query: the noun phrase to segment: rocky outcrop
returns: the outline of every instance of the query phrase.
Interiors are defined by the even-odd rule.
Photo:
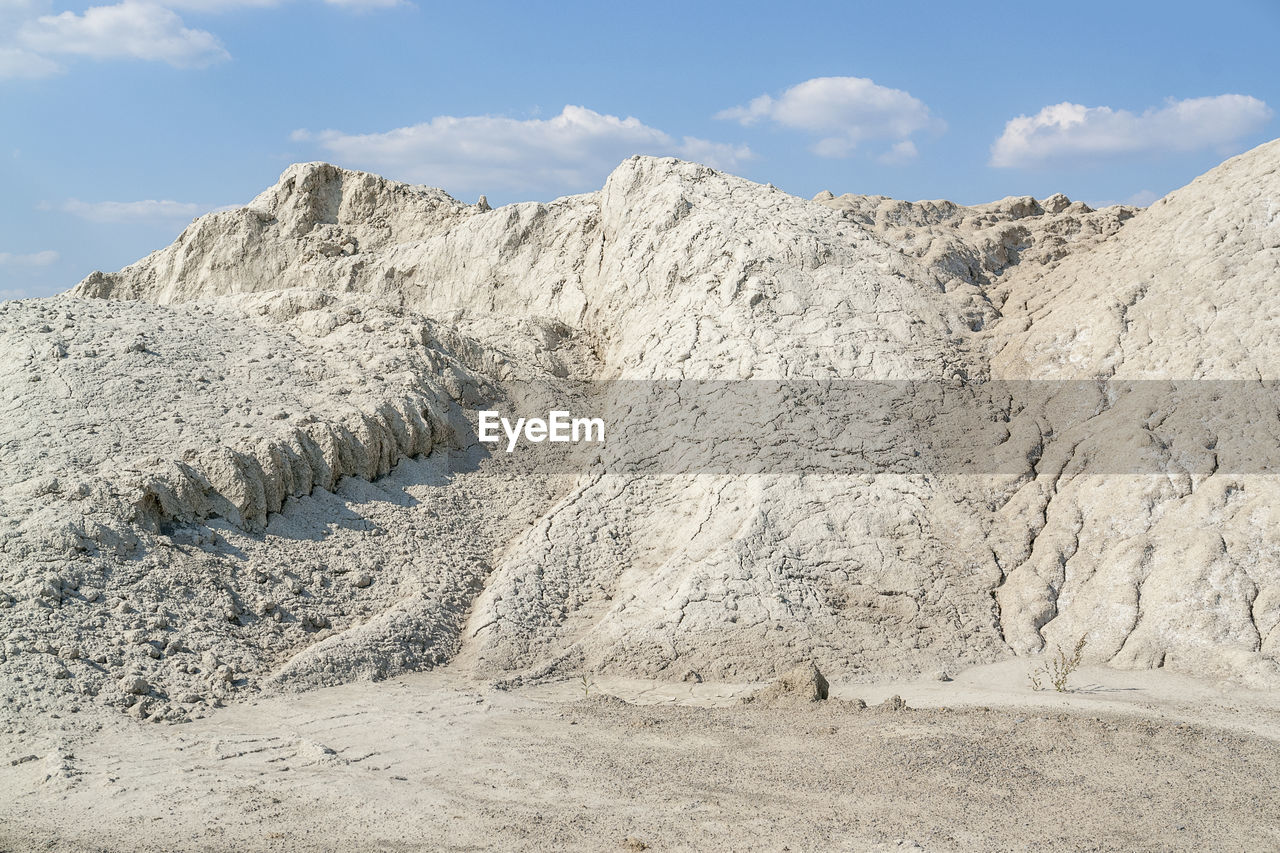
[[[1070,456],[1081,460],[1119,446],[1160,457],[1159,472],[1101,478],[1064,472],[1050,483],[1041,476],[1003,509],[997,523],[1007,529],[1031,528],[1036,536],[1003,557],[1011,570],[999,594],[1006,634],[1016,651],[1070,645],[1088,633],[1093,654],[1119,665],[1241,675],[1256,684],[1274,683],[1280,658],[1280,577],[1275,559],[1276,467],[1270,449],[1280,446],[1272,381],[1277,378],[1277,326],[1272,305],[1280,278],[1280,142],[1272,142],[1233,159],[1145,209],[1114,236],[1048,267],[1020,267],[992,294],[1004,316],[992,337],[992,373],[1005,377],[1034,377],[1077,388],[1076,380],[1106,379],[1133,392],[1098,404],[1116,424],[1072,443]],[[1171,379],[1212,401],[1194,406],[1172,393],[1143,394],[1141,380]]]
[[[248,207],[201,218],[172,246],[116,273],[91,275],[66,299],[5,306],[22,330],[2,352],[8,398],[5,428],[5,591],[17,612],[75,598],[74,582],[126,603],[138,580],[111,567],[142,558],[164,563],[153,577],[222,577],[217,627],[191,609],[150,602],[223,659],[238,655],[244,684],[303,685],[385,675],[450,659],[488,676],[602,670],[664,678],[767,680],[797,658],[840,680],[949,670],[1088,638],[1091,661],[1228,676],[1263,685],[1280,680],[1280,590],[1270,474],[1227,462],[1238,433],[1206,403],[1202,384],[1172,396],[1116,380],[1256,381],[1273,377],[1279,142],[1236,158],[1148,209],[1093,209],[1060,196],[973,206],[824,194],[812,202],[679,160],[632,157],[594,194],[495,209],[322,164],[297,165]],[[665,397],[634,392],[652,380],[791,382],[819,410],[830,382],[898,382],[859,451],[905,462],[856,472],[772,447],[769,404],[743,412],[756,428],[741,447],[781,463],[671,473],[613,465],[615,442],[586,464],[538,469],[475,446],[466,419],[479,405],[520,399],[528,380],[611,380],[580,397],[613,424]],[[947,388],[977,380],[1033,380],[1033,392],[988,395],[966,413],[993,440],[989,456],[940,464],[900,438],[902,422],[942,437]],[[166,645],[107,666],[115,680],[135,674],[162,690],[193,666]],[[13,521],[29,507],[63,506],[53,495],[75,495],[71,528]],[[1267,396],[1251,398],[1252,438],[1266,440],[1278,410]],[[259,596],[229,569],[239,554],[276,592]],[[46,582],[44,556],[81,565]],[[120,347],[116,359],[89,359],[87,349]],[[81,487],[82,470],[108,472]]]
[[[828,700],[829,684],[816,665],[811,662],[806,664],[800,664],[785,672],[767,687],[743,698],[744,703],[770,706],[785,705],[802,705]]]

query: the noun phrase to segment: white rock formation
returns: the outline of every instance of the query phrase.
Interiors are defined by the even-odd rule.
[[[384,675],[450,660],[490,676],[595,670],[673,678],[764,680],[807,660],[835,679],[948,670],[1089,637],[1091,659],[1138,667],[1165,666],[1268,684],[1280,683],[1280,587],[1272,478],[1246,468],[1220,470],[1203,438],[1231,442],[1225,425],[1157,447],[1168,399],[1091,383],[1111,379],[1275,379],[1274,284],[1280,280],[1280,142],[1232,160],[1145,211],[1021,197],[976,207],[823,194],[812,202],[675,159],[631,158],[596,193],[495,209],[320,163],[294,166],[246,208],[202,217],[172,245],[117,273],[94,273],[66,297],[0,305],[4,416],[0,423],[0,587],[7,598],[5,669],[31,675],[55,694],[98,689],[140,714],[180,716],[203,701],[264,682],[302,685]],[[673,475],[592,465],[541,470],[477,449],[465,413],[522,396],[526,379],[839,381],[1073,380],[976,411],[1001,434],[1001,465],[858,473],[813,466]],[[619,384],[595,386],[586,403],[618,417],[637,399]],[[893,399],[888,418],[939,423],[929,398]],[[1140,473],[1099,467],[1098,458],[1152,450]],[[54,646],[95,646],[67,661]],[[148,683],[143,699],[114,685]]]
[[[1114,236],[1048,267],[1021,267],[992,291],[1003,317],[992,336],[992,373],[1005,377],[1195,380],[1223,398],[1216,406],[1192,409],[1205,426],[1197,441],[1165,446],[1143,425],[1174,422],[1180,415],[1175,401],[1163,397],[1107,401],[1112,408],[1131,407],[1124,430],[1104,433],[1109,441],[1159,453],[1166,461],[1164,476],[1058,477],[1049,492],[1010,502],[1001,524],[1015,530],[1021,521],[1039,530],[1035,540],[1004,557],[1011,569],[1000,593],[1006,635],[1017,652],[1039,647],[1042,635],[1064,647],[1086,631],[1093,633],[1093,654],[1127,667],[1171,666],[1192,672],[1235,673],[1254,683],[1276,683],[1280,644],[1280,566],[1277,562],[1277,469],[1223,464],[1244,451],[1242,425],[1269,450],[1280,447],[1274,392],[1252,393],[1264,381],[1279,379],[1280,328],[1275,299],[1280,277],[1280,142],[1272,142],[1231,160],[1139,213]],[[1100,451],[1097,435],[1071,449],[1081,457]],[[1044,491],[1049,483],[1040,476],[1026,491]],[[1188,427],[1177,432],[1186,439],[1202,431]]]

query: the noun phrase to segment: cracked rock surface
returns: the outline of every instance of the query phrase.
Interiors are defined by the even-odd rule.
[[[116,273],[95,273],[63,297],[0,304],[0,593],[5,701],[40,708],[104,702],[143,717],[181,719],[242,691],[332,684],[452,663],[486,677],[519,680],[587,671],[662,679],[764,681],[811,662],[834,682],[954,670],[1089,639],[1086,660],[1280,685],[1280,578],[1274,477],[1218,464],[1232,434],[1211,421],[1166,442],[1154,432],[1184,414],[1163,395],[1112,391],[1110,380],[1275,380],[1280,267],[1280,141],[1237,157],[1147,209],[1089,207],[1062,197],[1014,198],[975,207],[825,193],[810,201],[676,159],[631,158],[596,193],[495,209],[324,164],[297,164],[247,207],[197,219],[173,244]],[[474,410],[515,405],[525,381],[575,380],[1042,381],[1040,394],[981,410],[1002,433],[1003,468],[846,472],[815,468],[669,475],[597,465],[539,469],[479,448],[469,426]],[[1153,460],[1139,474],[1089,466],[1118,448]],[[608,418],[627,402],[605,391],[578,401]],[[1261,405],[1255,417],[1264,438],[1276,430],[1276,409]],[[1070,430],[1054,428],[1067,406],[1087,412]]]

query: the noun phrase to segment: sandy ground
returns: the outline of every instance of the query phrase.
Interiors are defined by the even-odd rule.
[[[185,725],[138,724],[121,717],[91,725],[44,719],[1,746],[0,850],[412,850],[427,849],[882,850],[1263,850],[1280,849],[1280,707],[1275,693],[1242,691],[1159,672],[1083,671],[1072,695],[1030,692],[1022,662],[962,672],[954,681],[833,686],[833,701],[793,709],[738,705],[750,685],[677,685],[601,680],[584,700],[581,683],[570,682],[502,691],[442,672],[257,699]],[[905,697],[911,709],[859,708],[852,698],[878,702],[893,693]]]

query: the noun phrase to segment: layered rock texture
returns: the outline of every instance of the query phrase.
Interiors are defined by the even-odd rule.
[[[764,681],[811,660],[833,681],[932,672],[1070,645],[1086,634],[1090,659],[1280,685],[1280,579],[1275,472],[1220,460],[1234,433],[1204,415],[1213,385],[1191,385],[1184,402],[1123,380],[1229,381],[1236,395],[1279,378],[1280,142],[1237,157],[1145,210],[1018,197],[976,207],[825,193],[810,201],[683,161],[636,157],[621,164],[598,193],[494,209],[325,164],[298,164],[245,208],[201,217],[170,246],[116,273],[95,273],[63,297],[0,304],[0,552],[5,686],[13,702],[110,702],[143,717],[179,719],[238,691],[329,683],[450,663],[490,678],[527,678],[595,671],[673,679]],[[999,461],[843,470],[787,456],[781,464],[670,471],[610,465],[607,446],[596,458],[534,467],[475,441],[476,409],[518,410],[529,382],[577,382],[576,406],[609,422],[657,382],[785,382],[805,393],[837,383],[881,381],[928,389],[993,380],[1031,380],[1035,393],[982,404],[979,420],[997,430]],[[884,435],[904,417],[931,426],[936,415],[927,394],[887,396]],[[1263,394],[1250,422],[1252,442],[1277,439],[1277,410]],[[1117,452],[1145,460],[1132,470],[1095,461]],[[897,440],[873,450],[912,459]],[[771,442],[762,426],[747,457]]]

